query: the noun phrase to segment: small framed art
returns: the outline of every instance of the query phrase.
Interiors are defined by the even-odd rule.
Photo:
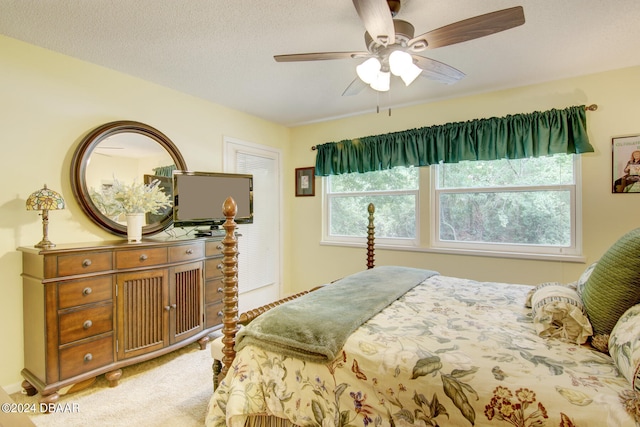
[[[315,174],[314,176],[315,168],[313,167],[306,167],[304,168],[295,168],[295,184],[296,188],[295,193],[296,196],[315,196]]]
[[[617,137],[612,138],[612,193],[636,193],[640,192],[640,135]]]

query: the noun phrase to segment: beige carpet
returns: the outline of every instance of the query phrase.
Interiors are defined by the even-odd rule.
[[[66,404],[68,408],[78,407],[77,413],[55,413],[30,415],[31,420],[39,427],[60,426],[68,427],[81,426],[137,427],[176,426],[203,426],[208,403],[212,393],[212,361],[209,349],[199,351],[199,346],[194,343],[184,348],[150,361],[124,368],[122,377],[117,387],[110,388],[103,376],[98,377],[95,383],[86,389],[62,396],[57,403]],[[38,406],[39,394],[32,397],[17,393],[10,396],[18,403],[34,403]]]

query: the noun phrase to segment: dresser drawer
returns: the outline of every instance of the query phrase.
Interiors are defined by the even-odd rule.
[[[223,268],[222,259],[207,259],[205,262],[205,279],[209,280],[210,279],[214,279],[218,277],[222,278],[223,274],[222,269]]]
[[[112,299],[112,276],[104,276],[95,278],[73,281],[58,284],[58,308],[65,308],[104,301]]]
[[[57,257],[57,266],[58,276],[68,276],[82,274],[93,273],[112,269],[112,259],[111,252],[90,252],[84,254],[62,255]]]
[[[205,303],[210,303],[218,301],[221,301],[224,295],[223,293],[224,291],[222,280],[210,280],[206,281],[205,286]]]
[[[120,251],[116,252],[115,256],[116,260],[116,267],[119,269],[130,268],[134,268],[157,265],[166,263],[168,258],[166,248],[146,248],[148,249],[143,249]]]
[[[59,318],[60,344],[65,344],[92,336],[111,331],[113,328],[113,304],[108,304],[75,311],[60,313]]]
[[[222,256],[221,252],[224,246],[223,245],[221,241],[207,241],[205,247],[205,253],[206,257],[216,256],[217,255]]]
[[[61,379],[69,378],[110,364],[114,362],[113,343],[113,336],[112,335],[96,340],[65,348],[60,350],[60,373]]]
[[[222,324],[223,318],[223,310],[224,306],[222,302],[219,303],[207,305],[205,311],[206,315],[205,328],[207,328]]]
[[[182,245],[174,246],[169,248],[169,262],[176,262],[194,260],[202,258],[204,255],[204,246],[201,241],[193,244],[186,245]]]

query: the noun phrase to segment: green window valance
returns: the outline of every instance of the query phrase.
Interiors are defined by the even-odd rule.
[[[173,171],[177,169],[175,165],[168,165],[170,166],[166,166],[158,167],[153,169],[155,175],[159,176],[168,177],[172,177]]]
[[[575,106],[560,110],[553,109],[548,111],[513,115],[497,118],[480,119],[421,128],[318,145],[315,170],[316,176],[324,176],[355,172],[366,172],[390,169],[397,166],[425,166],[441,163],[455,163],[466,160],[493,160],[506,158],[513,159],[544,156],[562,153],[582,153],[595,151],[588,140],[586,125],[586,112],[584,106]]]

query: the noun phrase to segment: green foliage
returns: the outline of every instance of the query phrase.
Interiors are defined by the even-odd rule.
[[[440,188],[453,189],[464,187],[483,190],[479,191],[440,193],[440,239],[452,241],[480,242],[558,246],[571,246],[571,194],[569,190],[524,188],[528,186],[549,186],[574,183],[573,155],[558,155],[550,157],[486,162],[469,162],[440,166],[438,181]],[[501,187],[510,187],[510,191],[490,191]]]
[[[560,185],[572,185],[574,181],[574,155],[556,155],[547,157],[525,159],[465,162],[438,165],[437,184],[440,191],[440,239],[451,241],[558,246],[571,246],[571,191],[552,187]],[[377,238],[416,238],[416,211],[419,183],[419,169],[410,167],[361,174],[357,173],[329,177],[330,210],[329,231],[332,236],[365,237],[367,230],[367,207],[370,202],[375,204],[375,233]],[[428,189],[422,189],[422,194],[426,194]]]
[[[444,164],[439,166],[438,175],[438,188],[459,188],[500,187],[554,185],[569,184],[573,183],[573,155],[556,155],[547,157],[519,159],[505,159],[490,161],[469,161],[452,164]]]
[[[364,173],[355,173],[332,176],[330,179],[330,193],[336,193],[363,192],[401,190],[413,190],[418,189],[419,183],[419,169],[411,167],[399,167],[388,170]]]
[[[336,236],[344,236],[361,237],[366,236],[368,223],[367,210],[369,203],[375,203],[375,215],[376,237],[399,238],[414,238],[416,234],[416,222],[415,213],[417,192],[419,180],[419,170],[415,168],[393,168],[395,169],[362,174],[356,173],[333,176],[329,178],[330,192],[335,195],[330,199],[330,234]]]

